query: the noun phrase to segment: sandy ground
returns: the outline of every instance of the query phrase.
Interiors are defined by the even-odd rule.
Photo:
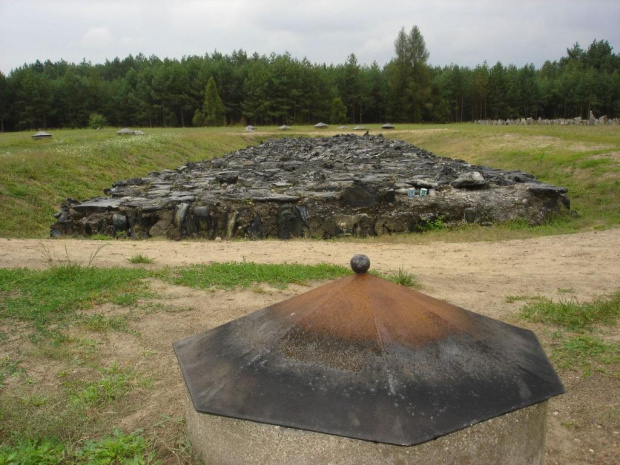
[[[0,239],[0,267],[23,267],[40,269],[66,260],[86,265],[95,254],[94,266],[137,266],[127,263],[130,257],[141,254],[156,260],[154,267],[244,260],[262,263],[328,263],[347,265],[353,253],[367,253],[374,269],[385,272],[396,271],[401,268],[416,275],[423,287],[423,292],[485,315],[514,323],[514,315],[524,302],[506,303],[506,295],[523,296],[542,295],[554,299],[570,297],[585,300],[620,290],[620,229],[606,231],[489,243],[436,243],[421,245],[390,243],[358,243],[305,241],[211,242],[43,240]],[[184,387],[171,346],[172,342],[216,326],[309,289],[302,286],[291,286],[285,290],[203,291],[173,286],[155,281],[152,285],[159,296],[154,299],[166,307],[162,311],[143,314],[131,324],[140,336],[114,332],[90,337],[101,338],[101,359],[118,361],[150,376],[155,381],[152,389],[144,390],[136,389],[128,403],[111,421],[129,431],[139,428],[153,428],[165,437],[165,427],[152,427],[161,422],[162,414],[182,419]],[[551,401],[547,447],[547,464],[617,464],[620,456],[620,379],[595,373],[586,379],[574,371],[560,373],[568,393]],[[170,450],[163,463],[196,463]],[[54,377],[48,375],[40,380],[40,389],[54,389]],[[544,342],[550,338],[550,330],[530,325]],[[92,311],[111,314],[125,310],[105,305]],[[618,338],[618,327],[609,329],[606,337]],[[170,425],[170,435],[179,434],[178,426]],[[37,367],[28,367],[32,376],[36,377]],[[11,352],[12,340],[4,348]]]
[[[570,295],[580,299],[587,299],[617,290],[620,286],[620,229],[606,231],[489,243],[434,243],[421,245],[306,241],[263,241],[259,242],[195,241],[174,242],[168,241],[113,241],[0,239],[0,267],[10,268],[21,267],[41,269],[49,266],[50,261],[57,263],[68,260],[86,265],[94,255],[94,266],[135,266],[128,263],[128,259],[138,254],[146,255],[156,261],[155,266],[236,261],[245,260],[260,263],[293,263],[314,264],[323,262],[347,266],[350,259],[355,253],[364,253],[371,258],[371,268],[384,272],[396,271],[401,268],[416,275],[423,284],[426,293],[472,310],[494,317],[502,317],[508,309],[504,299],[508,295],[540,295],[555,297],[564,290],[571,289]]]

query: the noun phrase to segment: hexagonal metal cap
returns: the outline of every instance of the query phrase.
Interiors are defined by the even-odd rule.
[[[418,444],[509,412],[541,402],[564,392],[561,382],[532,332],[463,309],[368,274],[363,273],[340,279],[195,336],[176,342],[174,348],[196,411],[360,439],[406,446]]]

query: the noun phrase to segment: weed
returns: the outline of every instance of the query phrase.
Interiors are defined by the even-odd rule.
[[[438,216],[424,220],[417,224],[416,229],[417,231],[422,232],[436,231],[443,230],[445,227],[442,214]]]
[[[48,404],[50,401],[49,397],[40,395],[31,395],[33,396],[21,397],[20,400],[25,406],[37,408]]]
[[[614,325],[620,315],[620,291],[614,294],[605,298],[600,298],[590,302],[581,303],[574,299],[562,299],[558,302],[554,302],[550,299],[542,298],[535,302],[529,303],[522,308],[520,315],[523,318],[530,321],[556,324],[573,330],[586,329],[590,329],[592,325],[599,324]]]
[[[128,262],[132,264],[154,264],[156,261],[152,259],[147,256],[140,253],[140,254],[135,255],[128,259]]]
[[[160,312],[171,313],[180,313],[194,310],[194,307],[188,306],[179,306],[167,304],[164,304],[160,302],[148,302],[138,307],[146,314],[151,314]]]
[[[51,439],[36,440],[32,439],[21,439],[12,447],[5,445],[0,445],[0,463],[8,465],[55,465],[63,462],[67,459],[66,446],[57,440]]]
[[[154,457],[154,453],[147,453],[147,444],[144,438],[141,436],[142,430],[138,430],[130,434],[126,434],[117,429],[112,436],[98,440],[86,441],[81,448],[74,454],[81,459],[84,463],[94,464],[127,463],[146,464],[153,463]]]
[[[60,257],[49,250],[44,246],[46,245],[41,244],[43,259],[44,263],[49,264],[51,268],[58,267],[79,267],[82,265],[71,260],[66,244],[64,247],[65,252],[64,257]],[[90,256],[88,262],[86,266],[88,267],[92,266],[96,258],[103,248],[109,244],[104,244],[99,246]]]
[[[129,331],[129,329],[126,316],[115,316],[109,317],[98,312],[97,314],[86,316],[83,321],[84,326],[89,330],[95,332],[105,332],[112,330],[127,332]]]
[[[26,371],[20,365],[22,360],[16,360],[12,359],[7,355],[3,356],[5,357],[0,358],[0,389],[3,385],[7,377],[14,376],[26,375]]]
[[[561,425],[566,428],[569,429],[573,429],[577,427],[579,427],[578,426],[577,422],[573,421],[563,421],[565,422],[561,422]]]
[[[8,465],[18,464],[23,465],[54,465],[60,463],[67,463],[99,465],[116,463],[129,464],[154,464],[154,453],[148,451],[148,444],[141,434],[142,429],[128,434],[116,429],[112,435],[101,439],[88,440],[74,446],[52,438],[34,439],[21,439],[16,441],[13,446],[5,445],[0,446],[0,463]]]
[[[95,381],[77,380],[67,380],[64,386],[68,389],[70,398],[76,405],[80,405],[88,407],[106,405],[123,396],[131,390],[136,381],[136,376],[129,371],[119,368],[117,363],[116,362],[109,368],[103,368],[100,370],[103,375],[100,379]]]
[[[399,272],[389,274],[385,276],[385,279],[394,283],[404,286],[418,289],[422,287],[421,286],[416,277],[412,274],[404,270],[401,266],[398,271]]]
[[[258,285],[254,285],[251,289],[252,292],[258,294],[264,294],[268,292],[262,287],[263,286]]]
[[[575,294],[575,292],[576,292],[574,288],[558,288],[558,293],[565,294]]]
[[[538,301],[544,298],[541,296],[536,296],[516,295],[507,295],[504,300],[508,303],[512,303],[520,301],[534,301],[532,300]]]

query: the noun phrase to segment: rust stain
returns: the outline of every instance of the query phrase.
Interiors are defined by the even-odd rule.
[[[272,306],[273,316],[286,319],[293,325],[287,340],[295,339],[297,346],[306,340],[308,344],[318,341],[343,341],[370,344],[369,348],[385,343],[393,343],[413,347],[435,342],[454,334],[465,332],[473,332],[473,326],[466,312],[459,308],[404,287],[367,274],[362,274],[341,279],[322,287]]]

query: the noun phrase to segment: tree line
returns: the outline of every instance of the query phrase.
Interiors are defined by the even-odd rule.
[[[429,52],[419,29],[415,25],[409,32],[401,29],[394,43],[395,57],[384,66],[360,64],[354,54],[349,55],[345,63],[334,65],[318,64],[286,54],[249,55],[242,49],[227,55],[216,52],[202,56],[186,56],[178,60],[140,54],[99,64],[40,61],[14,69],[6,76],[0,72],[0,131],[99,126],[165,126],[313,124],[320,121],[338,124],[354,124],[388,122],[462,122],[480,119],[549,118],[587,118],[591,110],[597,116],[620,117],[620,57],[605,40],[595,41],[585,50],[576,42],[559,61],[546,61],[540,69],[531,64],[521,66],[483,63],[473,68],[453,64],[441,67],[428,65]]]

